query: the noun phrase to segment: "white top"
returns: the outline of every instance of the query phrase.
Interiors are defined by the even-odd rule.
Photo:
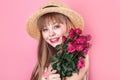
[[[42,80],[48,80],[46,78],[42,77]]]
[[[47,74],[48,76],[47,72],[48,73],[47,71],[47,67],[46,67],[42,76],[42,80],[47,80]]]

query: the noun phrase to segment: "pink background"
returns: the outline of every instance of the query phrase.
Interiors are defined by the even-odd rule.
[[[88,80],[120,80],[120,61],[120,35],[119,37],[120,31],[119,32],[120,26],[120,0],[70,0],[59,0],[64,2],[67,4],[73,9],[78,12],[84,17],[85,23],[85,28],[84,32],[93,36],[92,39],[92,47],[90,51],[90,70],[89,68],[90,74],[90,79]],[[0,80],[29,80],[31,73],[36,61],[36,55],[38,42],[34,39],[29,36],[26,32],[26,23],[27,19],[32,13],[38,9],[40,5],[51,0],[1,0],[0,3]]]

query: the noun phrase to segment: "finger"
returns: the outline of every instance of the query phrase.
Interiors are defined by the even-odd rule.
[[[61,80],[61,78],[54,78],[51,80]]]
[[[58,74],[49,74],[49,77],[48,75],[47,80],[60,80],[60,75]]]
[[[50,74],[49,76],[53,78],[60,78],[60,75],[58,74]]]
[[[57,72],[57,70],[53,70],[49,73],[52,74],[53,74]]]
[[[61,80],[61,78],[59,77],[57,78],[53,78],[56,80]]]
[[[51,64],[48,68],[48,72],[51,72],[52,68]]]

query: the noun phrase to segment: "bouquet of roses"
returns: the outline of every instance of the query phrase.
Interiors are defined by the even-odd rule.
[[[56,72],[59,73],[61,78],[68,76],[69,77],[70,75],[71,77],[73,72],[78,73],[79,73],[79,69],[80,69],[85,66],[85,61],[84,63],[85,55],[87,54],[89,47],[90,49],[90,44],[89,42],[91,38],[91,36],[89,35],[85,35],[87,36],[82,35],[82,30],[78,29],[80,28],[74,29],[72,29],[74,28],[70,29],[69,34],[70,35],[66,38],[64,35],[62,39],[63,39],[63,43],[59,45],[58,45],[55,47],[58,51],[55,55],[51,57],[50,61],[52,65],[52,68],[58,71]]]

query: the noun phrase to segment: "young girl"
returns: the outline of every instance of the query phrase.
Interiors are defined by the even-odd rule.
[[[62,43],[62,36],[68,36],[69,30],[71,28],[80,28],[82,31],[84,26],[83,18],[76,12],[70,9],[64,4],[60,2],[50,2],[45,4],[37,11],[28,19],[27,26],[27,31],[31,37],[35,38],[35,39],[39,40],[38,50],[37,57],[37,62],[31,76],[31,80],[61,80],[60,75],[55,73],[58,71],[52,69],[50,62],[50,58],[55,54],[56,54],[55,46]],[[87,80],[88,75],[87,75],[89,63],[88,55],[86,55],[85,62],[85,67],[84,67],[81,69],[79,74],[75,73],[70,77],[66,77],[63,79],[62,80]]]

